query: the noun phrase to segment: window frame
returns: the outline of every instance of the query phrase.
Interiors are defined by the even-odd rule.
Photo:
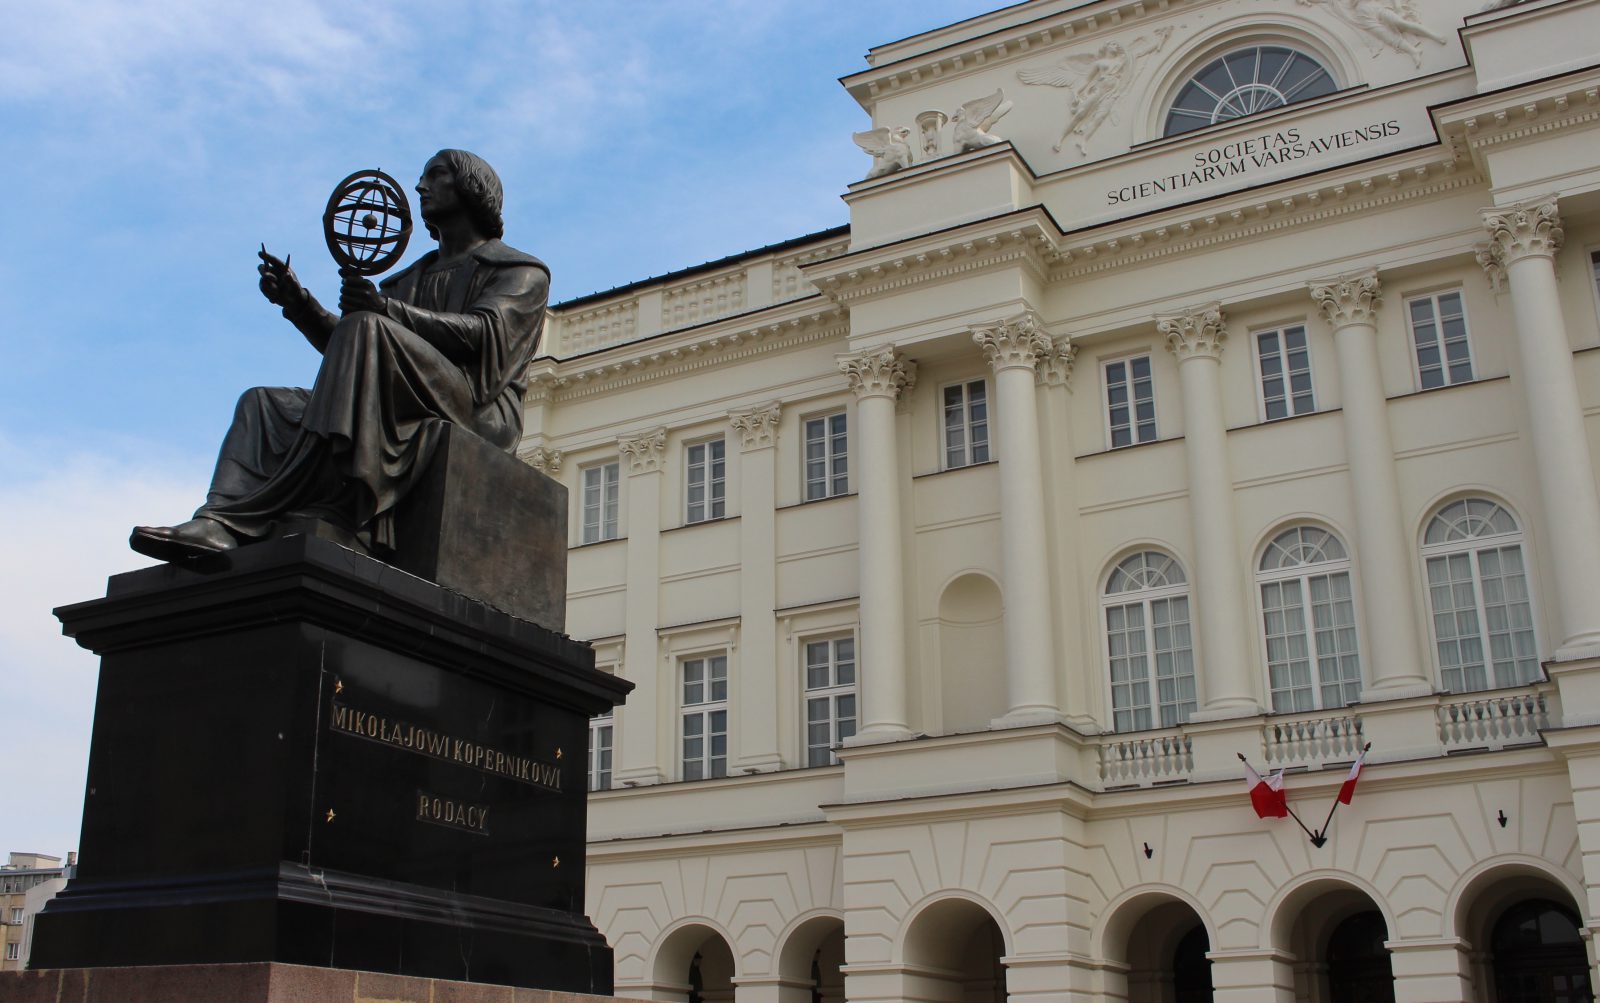
[[[940,384],[937,401],[940,470],[955,470],[992,462],[996,455],[994,436],[994,393],[986,376],[948,381]],[[963,462],[953,464],[950,461],[949,430],[946,399],[947,390],[958,387],[962,390],[962,402]],[[974,458],[975,448],[972,433],[973,421],[971,416],[972,408],[971,387],[979,384],[983,385],[985,417],[982,422],[984,430],[983,450],[985,454],[982,459]]]
[[[1197,713],[1202,705],[1200,653],[1196,640],[1196,623],[1193,584],[1183,564],[1176,555],[1156,545],[1147,545],[1123,552],[1099,579],[1097,631],[1101,650],[1100,671],[1109,731],[1115,734],[1133,734],[1182,726],[1188,719],[1179,708],[1176,724],[1164,724],[1161,719],[1162,704],[1160,697],[1154,645],[1155,620],[1149,613],[1151,602],[1181,598],[1186,599],[1189,633],[1189,661],[1194,688],[1194,708],[1189,714]],[[1111,663],[1112,656],[1108,618],[1110,608],[1132,605],[1131,596],[1142,606],[1144,620],[1145,650],[1149,673],[1146,678],[1151,700],[1143,707],[1129,709],[1130,716],[1143,708],[1149,711],[1152,723],[1143,729],[1134,724],[1124,731],[1118,728]],[[1182,584],[1158,586],[1114,593],[1107,592],[1112,577],[1127,559],[1147,553],[1153,553],[1172,562],[1184,577]]]
[[[1474,382],[1479,379],[1477,360],[1475,355],[1464,285],[1451,285],[1429,291],[1410,293],[1402,297],[1403,313],[1410,350],[1409,354],[1413,384],[1418,392],[1445,389]],[[1444,383],[1433,387],[1425,386],[1412,308],[1413,303],[1424,300],[1430,301],[1433,308],[1433,322],[1436,329],[1441,362],[1441,370],[1448,378],[1450,365],[1446,354],[1442,315],[1439,305],[1440,297],[1455,294],[1461,301],[1461,321],[1465,337],[1469,375],[1465,380],[1446,379]]]
[[[1311,346],[1310,328],[1304,318],[1255,328],[1250,331],[1252,346],[1251,356],[1255,378],[1258,420],[1266,424],[1317,413],[1316,364]],[[1269,415],[1265,384],[1266,379],[1261,354],[1261,337],[1276,334],[1279,338],[1279,356],[1283,361],[1284,399],[1288,413],[1276,418]],[[1310,384],[1311,403],[1307,411],[1294,411],[1294,401],[1287,359],[1288,354],[1284,341],[1285,336],[1291,329],[1298,329],[1305,340],[1306,370]]]
[[[1362,606],[1352,553],[1343,536],[1331,527],[1313,521],[1276,526],[1260,548],[1254,566],[1252,581],[1256,613],[1256,637],[1264,675],[1266,702],[1271,714],[1286,714],[1340,710],[1360,701],[1367,688],[1367,660],[1363,653]],[[1271,676],[1272,662],[1266,628],[1266,605],[1262,587],[1289,581],[1301,582],[1301,609],[1304,616],[1303,635],[1307,641],[1306,650],[1313,674],[1311,685],[1314,705],[1310,708],[1280,710],[1274,704],[1274,689]],[[1314,604],[1309,585],[1311,578],[1345,574],[1350,590],[1351,628],[1355,635],[1354,654],[1359,672],[1357,697],[1334,706],[1324,706],[1323,698],[1322,658],[1317,649]],[[1292,567],[1264,570],[1260,567],[1271,546],[1288,532],[1312,529],[1328,534],[1344,552],[1344,557],[1313,563],[1300,563]],[[1342,688],[1348,681],[1339,680]]]
[[[850,445],[849,441],[850,421],[848,408],[840,407],[804,416],[801,420],[800,437],[800,492],[802,504],[848,495],[850,491]],[[824,473],[822,479],[824,493],[816,497],[810,495],[811,478],[809,470],[810,458],[808,454],[811,424],[823,422]],[[833,433],[829,428],[834,419],[843,419],[843,432]],[[838,437],[844,440],[843,451],[836,453],[832,446]],[[833,467],[840,458],[844,463],[844,472],[835,474]]]
[[[1154,116],[1149,134],[1152,141],[1175,140],[1224,127],[1262,115],[1268,115],[1301,104],[1329,99],[1354,86],[1346,80],[1349,70],[1335,54],[1325,51],[1325,46],[1297,33],[1287,34],[1272,32],[1265,35],[1257,33],[1229,38],[1203,51],[1202,55],[1190,58],[1182,72],[1167,78],[1163,99],[1153,107]],[[1327,93],[1297,100],[1235,117],[1203,123],[1188,129],[1173,132],[1167,131],[1173,112],[1188,86],[1212,65],[1246,49],[1259,49],[1273,47],[1287,49],[1317,65],[1332,83],[1333,89]]]
[[[1587,246],[1584,250],[1587,267],[1587,279],[1596,316],[1597,325],[1600,325],[1600,244]]]
[[[728,454],[726,435],[715,435],[683,443],[683,501],[684,525],[691,525],[720,520],[726,518],[728,497],[727,482]],[[691,476],[693,450],[703,447],[706,451],[704,487],[705,496],[702,502],[705,514],[698,518],[693,516],[693,504],[688,495],[696,482]],[[712,460],[711,455],[712,445],[721,445],[722,453],[720,460]],[[714,463],[721,463],[721,478],[713,476]],[[723,490],[720,497],[715,496],[715,489],[718,485]]]
[[[590,792],[608,790],[613,787],[615,768],[615,748],[616,726],[615,708],[609,711],[592,716],[589,720],[587,768],[586,773],[586,789]],[[603,749],[599,740],[601,731],[605,733],[603,751],[608,758],[606,767],[602,770],[597,762]],[[597,782],[603,774],[604,783]]]
[[[679,778],[683,781],[717,779],[728,776],[728,765],[731,758],[731,677],[729,671],[730,653],[724,647],[677,657],[675,677],[677,689],[677,757]],[[688,702],[688,666],[700,663],[703,674],[701,683],[706,699],[692,704]],[[686,743],[692,737],[697,737],[702,743],[702,752],[698,759],[701,769],[699,776],[689,777],[690,760],[686,751]],[[712,729],[712,718],[715,713],[722,713],[723,728],[720,734],[724,741],[719,773],[717,759],[712,750],[713,740],[719,733]],[[721,664],[722,698],[714,698],[716,678],[714,668],[719,660]],[[685,723],[691,718],[700,718],[701,724],[698,736],[691,737]]]
[[[1126,353],[1104,357],[1098,360],[1101,379],[1101,411],[1104,439],[1108,452],[1160,441],[1160,421],[1155,388],[1155,353],[1149,346]],[[1128,402],[1132,441],[1122,445],[1115,444],[1114,429],[1111,420],[1112,401],[1109,367],[1120,363],[1128,365],[1128,383],[1130,395]],[[1150,422],[1152,434],[1149,439],[1138,439],[1137,400],[1132,396],[1133,376],[1131,369],[1132,363],[1139,358],[1146,359],[1150,368],[1149,376],[1151,415]]]
[[[620,538],[622,484],[619,458],[589,464],[579,468],[578,488],[579,526],[579,545],[607,542]],[[588,479],[591,473],[599,473],[599,497],[594,539],[590,538],[588,516]],[[605,515],[607,498],[606,479],[605,471],[614,468],[615,472],[610,499],[612,514],[608,535]]]
[[[1519,549],[1528,608],[1529,628],[1533,638],[1535,669],[1534,677],[1526,682],[1512,683],[1511,687],[1529,685],[1543,677],[1544,640],[1540,627],[1540,607],[1536,593],[1535,575],[1529,552],[1531,542],[1524,521],[1511,505],[1487,493],[1470,493],[1453,497],[1430,506],[1419,533],[1418,557],[1431,658],[1437,683],[1441,691],[1453,694],[1483,693],[1503,688],[1494,680],[1494,666],[1490,645],[1483,648],[1483,662],[1487,686],[1482,689],[1450,689],[1446,684],[1443,665],[1440,659],[1436,615],[1428,569],[1430,559],[1465,553],[1470,557],[1473,571],[1474,613],[1479,622],[1479,642],[1489,639],[1478,553],[1490,541],[1502,541],[1493,545],[1498,549],[1514,543]],[[1517,528],[1515,533],[1474,537],[1469,540],[1432,544],[1425,543],[1427,530],[1444,510],[1455,504],[1470,500],[1489,502],[1505,511]]]
[[[798,639],[799,715],[801,755],[800,762],[803,768],[820,768],[839,764],[833,750],[859,732],[862,720],[860,684],[860,646],[855,630],[809,635]],[[827,749],[827,762],[813,763],[813,751],[820,747],[812,745],[810,733],[810,703],[819,699],[828,699],[829,715],[827,722],[830,739]],[[815,644],[827,644],[829,648],[827,667],[830,681],[825,685],[814,687],[810,685],[809,671],[812,666],[809,649]],[[839,661],[836,647],[842,640],[851,643],[852,680],[847,684],[837,682]],[[854,707],[850,735],[841,735],[838,699],[846,696],[853,698]]]

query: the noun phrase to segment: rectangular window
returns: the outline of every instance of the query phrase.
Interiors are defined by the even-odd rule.
[[[1424,390],[1471,381],[1473,373],[1461,291],[1452,292],[1414,298],[1407,302],[1408,315],[1415,347],[1420,388]]]
[[[586,544],[616,539],[618,534],[619,461],[584,468],[582,472],[582,542]]]
[[[20,944],[16,942],[6,944],[6,960],[20,960]]]
[[[727,776],[728,693],[727,657],[720,655],[682,661],[682,780],[695,780]]]
[[[839,413],[806,420],[804,424],[805,488],[805,501],[811,501],[848,493],[847,432],[846,413]]]
[[[1259,332],[1256,336],[1264,418],[1269,421],[1313,412],[1315,408],[1309,354],[1304,325],[1293,325],[1278,330]]]
[[[10,922],[14,925],[20,925],[23,921],[23,908],[12,908]]]
[[[1147,355],[1107,362],[1104,367],[1110,445],[1113,449],[1157,439],[1151,360]]]
[[[945,467],[951,469],[986,462],[990,459],[987,406],[986,381],[977,380],[945,386],[943,390],[943,405],[945,444]]]
[[[812,767],[832,765],[837,762],[833,749],[856,733],[857,719],[856,671],[855,641],[853,637],[809,641],[805,645],[805,686],[807,766]]]
[[[687,449],[687,505],[686,522],[692,523],[721,518],[725,516],[725,443],[721,438],[691,445]]]
[[[612,771],[614,715],[609,712],[591,718],[589,727],[588,790],[595,791],[610,789]]]
[[[1591,275],[1596,292],[1597,297],[1600,297],[1600,250],[1595,250],[1590,252]]]
[[[1105,609],[1114,730],[1121,732],[1176,726],[1186,721],[1197,705],[1188,604],[1186,595],[1109,606]],[[1155,669],[1154,694],[1151,685],[1151,656]]]

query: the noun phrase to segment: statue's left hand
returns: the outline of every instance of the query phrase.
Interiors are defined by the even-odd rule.
[[[376,286],[367,277],[345,272],[340,294],[339,303],[341,315],[364,311],[383,313],[385,309],[385,299],[379,292]]]

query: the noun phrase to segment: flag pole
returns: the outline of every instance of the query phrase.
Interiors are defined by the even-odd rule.
[[[1314,846],[1320,847],[1325,841],[1321,833],[1317,833],[1308,828],[1298,814],[1288,804],[1285,796],[1282,803],[1284,808],[1306,834]],[[1248,767],[1248,759],[1241,753],[1236,753],[1237,758]]]
[[[1317,835],[1325,837],[1327,830],[1335,811],[1341,802],[1337,792],[1336,793],[1322,828]],[[1363,748],[1362,755],[1371,749],[1371,743],[1367,742]]]

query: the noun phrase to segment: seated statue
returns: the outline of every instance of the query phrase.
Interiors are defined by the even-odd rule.
[[[331,524],[336,535],[381,556],[395,548],[393,509],[424,472],[444,421],[456,424],[510,453],[520,439],[526,368],[538,345],[549,291],[548,266],[501,242],[503,190],[495,171],[479,157],[461,150],[442,150],[428,161],[416,186],[421,217],[439,246],[377,287],[365,277],[344,272],[337,317],[318,303],[283,260],[261,250],[260,290],[324,357],[312,388],[254,388],[242,395],[224,440],[206,500],[189,521],[170,527],[135,527],[129,543],[135,551],[162,560],[208,555],[269,537],[281,523],[309,519]]]

